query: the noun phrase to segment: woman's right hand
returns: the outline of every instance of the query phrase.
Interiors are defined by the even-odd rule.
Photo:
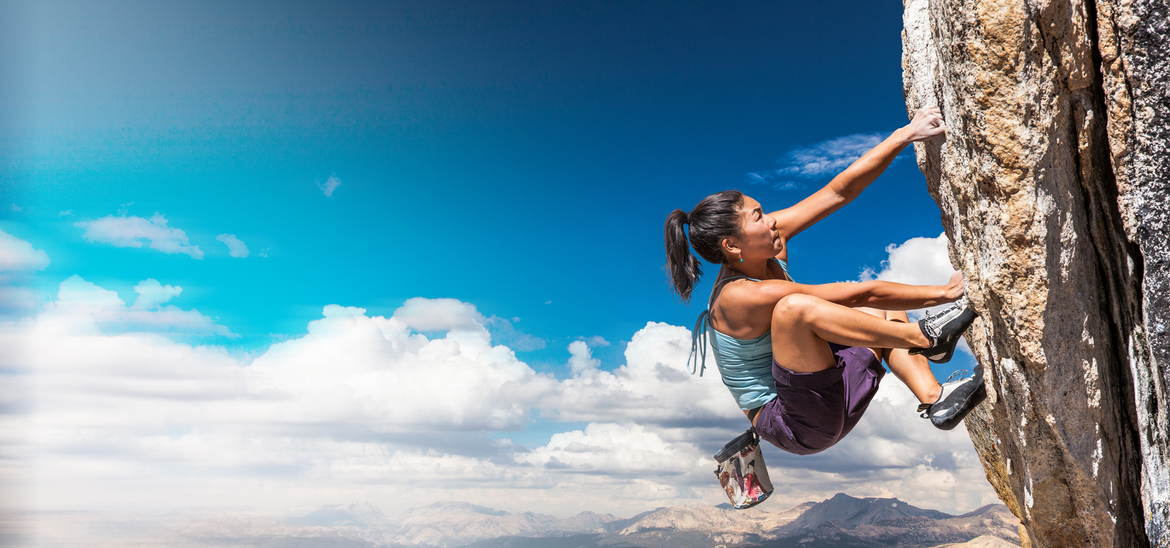
[[[942,118],[940,108],[931,106],[919,109],[912,120],[905,128],[907,143],[922,141],[941,135],[945,133],[945,124]]]

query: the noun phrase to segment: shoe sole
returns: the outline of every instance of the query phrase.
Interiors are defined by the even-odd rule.
[[[936,423],[932,416],[931,421],[934,426],[941,430],[951,430],[961,423],[970,412],[986,398],[986,385],[982,384],[979,388],[972,392],[964,401],[961,407],[967,410],[941,423]]]

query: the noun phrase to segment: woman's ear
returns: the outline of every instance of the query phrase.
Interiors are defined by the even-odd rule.
[[[721,249],[725,257],[736,257],[740,255],[741,249],[737,241],[733,238],[726,238],[721,241]]]

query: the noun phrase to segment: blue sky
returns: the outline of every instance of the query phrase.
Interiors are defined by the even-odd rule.
[[[690,327],[702,304],[683,306],[667,286],[661,229],[666,214],[722,189],[738,188],[779,210],[825,184],[834,172],[809,168],[809,162],[848,158],[857,147],[906,123],[900,68],[901,5],[875,2],[481,2],[374,3],[9,3],[0,10],[0,120],[5,130],[0,140],[0,230],[48,256],[8,270],[3,282],[32,297],[3,310],[10,334],[20,334],[18,318],[64,318],[67,286],[109,302],[107,289],[122,299],[96,321],[102,337],[159,331],[182,348],[219,350],[245,368],[283,342],[308,344],[310,325],[328,304],[365,309],[364,318],[406,316],[402,306],[417,297],[455,301],[413,301],[433,313],[452,305],[448,321],[405,321],[406,328],[436,341],[474,323],[540,377],[564,383],[586,370],[611,371],[634,364],[629,342],[651,322]],[[893,259],[886,246],[941,234],[940,215],[908,150],[862,198],[791,242],[793,274],[804,283],[853,280]],[[461,449],[401,441],[426,421],[378,439],[386,451],[438,451],[453,458],[485,458],[484,447],[501,440],[550,451],[550,436],[628,420],[534,403],[519,422],[460,425],[479,441]],[[9,379],[36,378],[42,372],[31,349],[27,363],[6,363]],[[325,484],[299,503],[344,495]],[[244,243],[248,256],[232,255],[223,235]],[[615,511],[635,510],[639,505],[596,497]],[[987,497],[985,487],[950,503],[957,506]],[[704,452],[722,433],[712,432],[693,446]],[[707,497],[697,484],[677,501]],[[473,501],[491,505],[502,490]],[[724,431],[738,427],[720,410]]]

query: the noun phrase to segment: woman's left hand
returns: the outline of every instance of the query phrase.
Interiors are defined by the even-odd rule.
[[[963,272],[955,272],[952,276],[948,284],[944,286],[945,296],[948,301],[955,301],[962,297],[965,293],[965,284]]]

